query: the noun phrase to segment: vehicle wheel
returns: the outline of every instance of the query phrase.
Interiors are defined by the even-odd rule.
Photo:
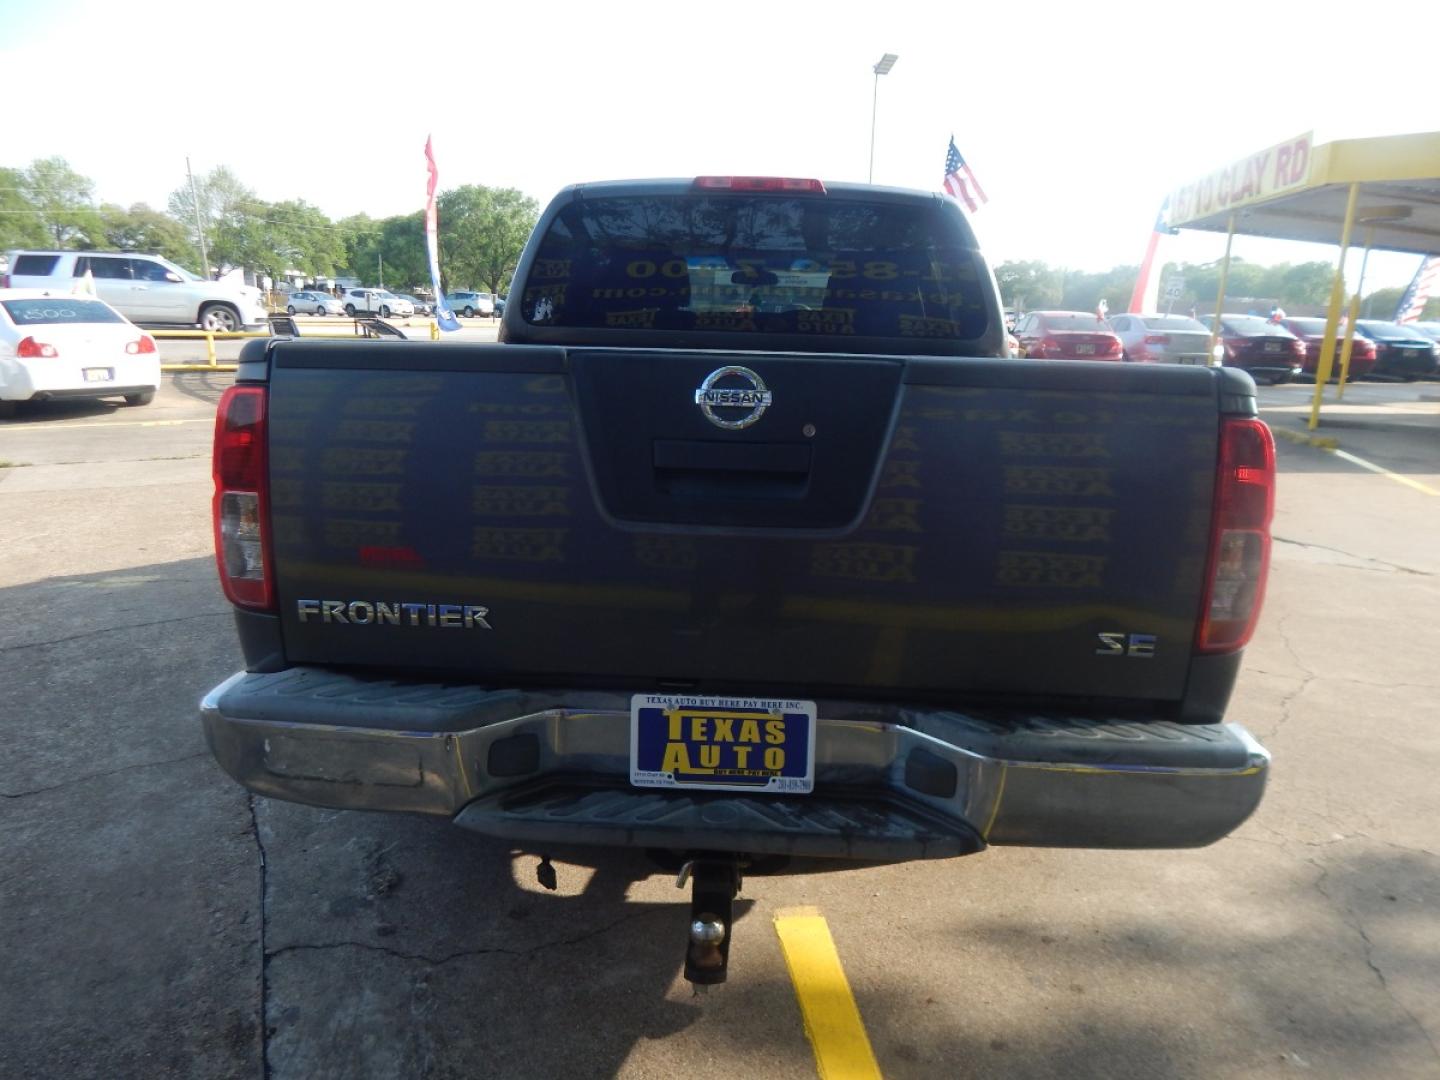
[[[383,319],[389,319],[391,314],[390,309],[386,306],[381,306],[379,310],[379,316]]]
[[[226,304],[211,304],[203,307],[200,312],[199,322],[202,329],[217,332],[234,332],[242,329],[241,317],[236,309]]]
[[[356,309],[353,304],[347,303],[344,308],[346,315],[352,318],[356,316]]]
[[[317,307],[314,313],[317,317],[322,317],[326,315],[326,309],[322,306],[317,306]]]
[[[297,313],[296,309],[293,305],[289,305],[286,310],[289,316],[294,317]]]
[[[155,397],[155,391],[147,391],[139,393],[124,395],[124,401],[127,406],[143,406],[151,404]]]
[[[473,318],[475,313],[473,307],[468,306],[463,309],[461,313],[464,317]]]

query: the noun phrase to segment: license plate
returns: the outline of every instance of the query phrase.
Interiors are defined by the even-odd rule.
[[[1077,355],[1093,355],[1096,350],[1096,346],[1092,344],[1080,344],[1076,346],[1076,351]]]
[[[84,381],[89,382],[102,382],[113,381],[114,375],[114,369],[110,368],[86,368],[82,370]]]
[[[637,787],[742,791],[801,794],[813,791],[816,703],[798,700],[637,694],[632,697],[630,782]]]
[[[1264,352],[1269,353],[1279,353],[1282,349],[1282,343],[1278,342],[1266,342],[1264,346]]]

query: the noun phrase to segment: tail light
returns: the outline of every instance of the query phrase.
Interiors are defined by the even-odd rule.
[[[213,453],[214,497],[212,507],[219,578],[226,597],[235,605],[258,610],[274,609],[273,562],[270,546],[266,410],[266,391],[264,387],[236,385],[226,390],[218,406]]]
[[[7,272],[5,273],[0,273],[0,288],[11,288],[11,275]]]
[[[1110,356],[1120,356],[1123,352],[1123,347],[1118,337],[1112,337],[1105,342],[1103,355]]]
[[[1165,334],[1147,334],[1144,339],[1144,344],[1149,345],[1165,345],[1169,344],[1170,340],[1169,336]]]
[[[1307,349],[1306,344],[1302,341],[1297,339],[1291,342],[1291,351],[1295,358],[1301,360],[1305,359],[1307,354]]]
[[[1276,475],[1274,440],[1268,427],[1259,419],[1222,419],[1218,472],[1205,588],[1196,641],[1200,653],[1228,653],[1243,648],[1253,633],[1262,605],[1269,565]]]
[[[698,189],[758,192],[785,192],[826,194],[826,189],[819,179],[747,176],[700,176],[695,178],[694,185]]]
[[[1056,339],[1052,337],[1046,336],[1040,342],[1037,348],[1038,355],[1043,358],[1045,356],[1052,353],[1058,355],[1063,351],[1061,343]]]
[[[32,336],[27,336],[20,341],[16,348],[16,355],[20,358],[54,358],[59,356],[59,350],[53,345],[38,341]]]
[[[136,340],[126,344],[125,349],[127,354],[134,355],[155,354],[157,350],[155,340],[148,335],[143,335]]]

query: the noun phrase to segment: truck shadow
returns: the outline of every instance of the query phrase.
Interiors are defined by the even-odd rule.
[[[755,1024],[756,992],[744,979],[743,945],[737,944],[730,985],[696,998],[680,977],[688,914],[688,893],[670,889],[674,901],[636,898],[636,888],[661,872],[639,852],[576,849],[551,852],[560,888],[549,894],[534,882],[535,855],[515,852],[505,843],[458,831],[445,822],[324,811],[257,800],[257,821],[266,854],[265,987],[268,1066],[273,1077],[436,1076],[460,1075],[535,1077],[616,1075],[641,1042],[671,1038],[703,1017],[746,1024],[745,1045],[753,1049],[773,1040],[804,1049],[789,986],[769,987],[769,1019]],[[753,902],[743,897],[735,905],[737,941]]]

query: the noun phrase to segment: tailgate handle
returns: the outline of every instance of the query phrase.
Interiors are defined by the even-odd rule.
[[[656,440],[653,445],[653,464],[657,491],[675,496],[749,498],[803,498],[808,488],[813,448],[809,444]]]

